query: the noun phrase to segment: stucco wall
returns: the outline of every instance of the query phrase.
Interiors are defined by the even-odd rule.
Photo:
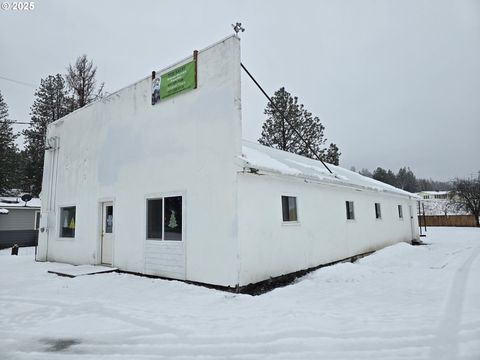
[[[239,173],[239,235],[241,269],[240,274],[240,285],[258,282],[272,277],[332,262],[377,249],[401,241],[411,241],[414,237],[418,239],[418,229],[416,216],[414,216],[413,235],[408,205],[412,205],[415,212],[415,201],[404,197],[378,192],[303,182],[297,179],[287,179],[274,176]],[[297,196],[298,222],[286,223],[282,221],[281,195]],[[347,220],[345,201],[354,201],[355,220]],[[380,220],[375,217],[375,202],[381,203],[382,218]],[[397,205],[403,205],[403,219],[399,219]]]
[[[223,285],[235,285],[237,279],[236,262],[236,177],[235,158],[241,151],[240,74],[240,47],[238,38],[231,37],[198,53],[198,88],[151,105],[151,79],[147,78],[110,96],[102,101],[75,112],[51,125],[47,137],[59,136],[58,165],[54,165],[54,152],[47,150],[45,162],[42,207],[46,221],[41,223],[48,230],[41,233],[38,259],[60,261],[79,264],[100,262],[100,222],[102,201],[114,201],[114,229],[113,266],[129,271],[145,273],[146,249],[150,246],[162,247],[161,243],[146,242],[146,198],[175,193],[183,195],[185,204],[184,219],[185,279]],[[76,205],[76,234],[74,239],[59,239],[59,207]],[[49,191],[52,180],[54,191]],[[160,271],[154,275],[165,275]]]

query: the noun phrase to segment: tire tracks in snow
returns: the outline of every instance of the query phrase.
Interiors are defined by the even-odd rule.
[[[463,307],[466,289],[471,266],[480,254],[480,246],[477,246],[470,254],[461,267],[456,270],[450,287],[449,296],[445,308],[443,318],[439,325],[434,345],[431,349],[430,354],[430,360],[440,360],[442,359],[449,360],[458,358],[460,340],[460,336]]]

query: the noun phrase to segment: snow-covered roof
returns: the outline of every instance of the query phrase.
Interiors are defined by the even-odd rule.
[[[243,140],[242,155],[240,158],[245,162],[244,167],[252,168],[282,175],[296,177],[313,181],[335,185],[393,193],[404,196],[408,196],[412,198],[421,199],[416,195],[370,178],[366,177],[354,172],[335,165],[326,164],[334,174],[330,174],[320,161],[311,159],[306,157],[261,145],[247,140]]]
[[[0,197],[0,207],[5,208],[40,208],[41,206],[41,200],[38,198],[33,198],[29,201],[27,203],[25,207],[25,202],[19,197]]]
[[[449,193],[449,191],[423,191],[416,194],[420,194],[437,195],[448,195]]]

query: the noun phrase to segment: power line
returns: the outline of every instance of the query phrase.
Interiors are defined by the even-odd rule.
[[[316,152],[310,145],[303,137],[297,129],[296,129],[279,109],[269,96],[264,90],[261,86],[250,73],[243,64],[244,63],[240,63],[242,68],[257,86],[264,95],[269,101],[270,103],[275,109],[278,113],[283,119],[292,129],[299,137],[305,144],[307,147],[324,166],[329,172],[329,173],[333,174],[333,173],[326,164],[319,156]]]
[[[35,84],[29,83],[17,80],[12,79],[2,76],[0,76],[0,80],[1,79],[15,83],[26,86],[35,88],[38,86]]]

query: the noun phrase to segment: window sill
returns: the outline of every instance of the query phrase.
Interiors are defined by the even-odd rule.
[[[146,241],[153,243],[169,243],[167,244],[176,243],[183,243],[183,240],[176,240],[154,239],[146,239]]]
[[[282,226],[299,226],[302,224],[298,221],[282,221]]]
[[[75,237],[62,237],[60,236],[56,239],[59,241],[74,241],[75,239]]]

